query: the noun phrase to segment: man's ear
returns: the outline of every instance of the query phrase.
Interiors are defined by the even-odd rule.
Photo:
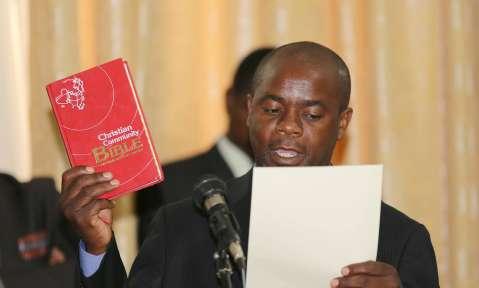
[[[353,112],[352,108],[348,107],[348,108],[341,112],[339,117],[339,121],[338,126],[339,124],[338,131],[337,140],[343,139],[341,138],[344,137],[347,128],[351,120],[353,113]]]
[[[250,116],[252,111],[252,107],[253,95],[250,93],[248,93],[247,96],[247,113],[248,111],[247,116],[246,124],[249,128],[250,124]]]
[[[231,115],[231,112],[234,107],[233,98],[234,97],[233,93],[233,89],[231,87],[227,89],[226,94],[226,108],[228,115]]]

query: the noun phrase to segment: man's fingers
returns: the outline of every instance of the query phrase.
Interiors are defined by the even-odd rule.
[[[65,171],[62,175],[62,180],[61,187],[63,192],[65,188],[70,185],[71,181],[77,177],[84,174],[90,174],[94,173],[94,169],[92,167],[84,166],[77,166]]]
[[[367,261],[367,262],[358,263],[349,265],[341,269],[341,274],[344,276],[354,275],[358,274],[377,275],[375,276],[386,275],[392,273],[396,270],[390,265],[382,262]]]
[[[332,283],[331,287],[336,288],[356,288],[377,287],[386,288],[392,286],[381,286],[378,277],[366,275],[352,275],[352,276],[337,278],[330,282]],[[333,282],[337,284],[334,286]]]
[[[111,209],[107,209],[101,210],[99,211],[98,216],[105,224],[111,225],[112,223],[112,212],[113,206]]]
[[[65,187],[60,196],[60,204],[68,202],[75,197],[80,194],[80,191],[89,186],[94,186],[95,184],[107,182],[113,179],[113,175],[109,172],[105,172],[101,173],[98,173],[78,175],[74,178],[72,178],[71,182]]]
[[[354,275],[343,277],[333,279],[329,285],[333,288],[359,288],[357,287],[366,288],[395,288],[399,287],[399,282],[397,282],[395,278],[390,276],[374,276],[362,274],[358,275]]]
[[[331,287],[334,288],[351,288],[356,287],[354,288],[363,287],[369,287],[370,281],[368,277],[369,276],[361,275],[354,275],[352,276],[346,277],[336,278],[331,281]]]
[[[99,196],[115,188],[119,185],[119,181],[115,179],[112,180],[98,183],[98,182],[92,185],[84,187],[70,200],[72,206],[75,210],[87,205]]]
[[[93,216],[97,215],[103,210],[108,209],[112,209],[115,207],[115,203],[113,201],[105,199],[97,199],[89,204],[84,208],[89,216]]]
[[[78,212],[76,219],[75,219],[78,226],[83,227],[94,227],[99,219],[103,221],[103,219],[99,218],[100,211],[108,209],[113,209],[115,205],[112,201],[105,199],[97,199],[92,201],[88,204],[81,208]],[[110,222],[106,224],[111,224]]]

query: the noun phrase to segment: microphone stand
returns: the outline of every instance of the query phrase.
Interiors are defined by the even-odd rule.
[[[222,288],[233,288],[232,280],[233,268],[231,259],[235,263],[241,274],[240,276],[244,287],[245,283],[246,258],[240,243],[240,229],[238,221],[228,206],[226,196],[226,184],[220,179],[213,175],[205,175],[194,187],[193,200],[194,204],[202,211],[206,213],[210,230],[215,241],[216,247],[214,254],[216,273],[219,283]]]
[[[216,271],[217,269],[216,275],[219,281],[222,288],[233,288],[231,277],[233,273],[232,265],[231,264],[230,257],[226,249],[222,249],[218,251],[217,250],[214,254],[214,258],[216,263]]]

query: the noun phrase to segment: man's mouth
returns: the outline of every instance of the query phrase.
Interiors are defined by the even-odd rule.
[[[267,166],[297,166],[302,165],[305,160],[306,154],[306,149],[299,143],[291,141],[284,140],[282,141],[278,141],[271,143],[268,147],[266,156],[264,165]]]
[[[273,154],[274,153],[278,156],[282,158],[290,159],[293,158],[297,157],[299,154],[297,151],[289,149],[285,149],[279,148],[281,149],[277,149],[273,150]]]
[[[292,147],[277,147],[271,150],[271,161],[272,161],[271,165],[274,166],[296,166],[301,165],[301,164],[304,160],[304,153],[300,152],[300,150],[298,150]]]

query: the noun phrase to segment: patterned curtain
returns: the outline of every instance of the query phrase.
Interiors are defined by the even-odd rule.
[[[16,115],[4,116],[20,125],[13,134],[20,146],[10,144],[1,149],[4,154],[24,152],[13,169],[14,158],[0,162],[3,169],[10,168],[20,174],[31,169],[32,175],[50,175],[58,179],[68,163],[51,114],[44,87],[50,81],[117,57],[122,57],[129,61],[161,161],[168,162],[201,151],[213,143],[226,127],[224,95],[236,63],[251,49],[264,45],[277,45],[300,40],[316,41],[330,47],[341,55],[351,68],[353,84],[351,104],[355,111],[348,137],[339,144],[335,158],[336,164],[385,163],[384,200],[426,225],[431,233],[439,264],[442,287],[473,287],[479,280],[479,159],[477,149],[479,142],[479,98],[475,93],[479,87],[479,39],[477,35],[479,2],[475,0],[400,1],[370,0],[361,1],[234,0],[161,0],[104,0],[38,0],[19,7],[28,17],[18,17],[13,20],[23,22],[29,44],[15,39],[20,32],[15,24],[1,25],[2,43],[26,45],[29,56],[9,65],[20,68],[16,85],[3,79],[1,112],[18,111]],[[131,197],[122,199],[115,212],[117,236],[126,264],[130,265],[135,253],[135,222]],[[19,51],[15,45],[0,53],[1,64]],[[18,1],[9,0],[1,3],[0,8],[13,7]],[[0,71],[7,72],[8,67],[2,64]],[[23,78],[30,83],[26,92]]]

